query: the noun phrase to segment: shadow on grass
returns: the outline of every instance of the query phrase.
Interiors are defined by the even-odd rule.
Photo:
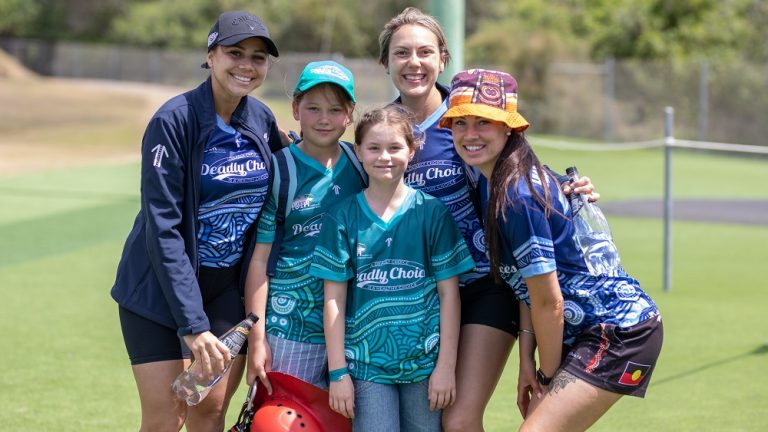
[[[132,198],[96,206],[91,206],[8,224],[0,224],[0,269],[9,266],[54,255],[66,253],[106,242],[124,240],[131,227],[131,223],[139,207],[138,199]]]
[[[731,363],[750,356],[757,355],[763,355],[768,354],[768,342],[757,347],[750,351],[708,363],[680,373],[653,381],[652,385],[657,386],[669,382],[675,381],[688,376],[696,374],[709,369]]]

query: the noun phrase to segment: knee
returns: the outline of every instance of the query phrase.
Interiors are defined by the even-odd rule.
[[[165,413],[165,415],[147,416],[142,416],[141,432],[155,431],[170,432],[176,432],[180,431],[186,419],[185,413],[177,413],[169,414]]]
[[[444,432],[460,432],[483,431],[482,418],[476,418],[468,413],[457,410],[444,410],[442,417],[442,426]]]
[[[545,430],[534,422],[526,420],[522,424],[519,429],[519,432],[538,432],[543,431]]]

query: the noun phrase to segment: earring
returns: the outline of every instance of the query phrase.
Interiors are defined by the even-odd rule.
[[[506,134],[506,136],[511,136],[511,131],[508,131]]]

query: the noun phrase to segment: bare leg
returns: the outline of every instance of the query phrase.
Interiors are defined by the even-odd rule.
[[[446,432],[461,431],[466,432],[483,431],[483,417],[486,407],[501,376],[515,339],[511,334],[492,327],[478,324],[467,324],[461,327],[456,371],[457,395],[456,403],[443,411],[443,427]]]
[[[172,360],[140,364],[132,367],[139,394],[141,407],[141,432],[163,432],[167,431],[178,432],[184,423],[187,410],[186,404],[175,396],[171,390],[171,384],[178,374],[182,372],[185,364],[180,360]]]
[[[561,369],[554,378],[548,390],[537,404],[532,405],[525,420],[520,429],[525,432],[540,431],[554,432],[559,431],[584,431],[597,421],[608,409],[620,399],[622,395],[598,388]]]
[[[188,432],[206,432],[213,431],[220,432],[225,429],[225,416],[232,396],[237,389],[242,378],[245,362],[245,356],[240,355],[235,358],[234,363],[225,377],[217,384],[200,404],[188,408],[188,415],[186,423],[186,428]]]

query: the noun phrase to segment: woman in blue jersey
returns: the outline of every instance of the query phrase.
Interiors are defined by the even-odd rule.
[[[222,371],[231,359],[229,349],[216,338],[245,318],[242,294],[245,271],[253,246],[249,241],[267,194],[271,151],[283,147],[274,116],[264,104],[247,95],[263,83],[268,70],[269,56],[279,55],[263,21],[243,10],[223,13],[214,24],[208,36],[206,68],[210,68],[210,77],[197,88],[171,99],[161,107],[149,122],[142,143],[141,184],[141,208],[126,242],[111,294],[118,303],[121,326],[141,402],[141,431],[178,431],[185,422],[189,430],[223,430],[226,408],[242,376],[244,361],[238,357],[229,372],[198,406],[188,407],[171,392],[171,383],[190,363],[190,356],[199,361],[208,373]]]
[[[413,119],[407,108],[394,104],[365,113],[356,125],[355,148],[369,178],[369,188],[342,201],[326,214],[315,251],[310,273],[325,280],[324,322],[328,353],[330,408],[353,419],[353,429],[360,431],[441,431],[441,409],[452,404],[456,397],[455,370],[458,345],[460,305],[457,276],[475,267],[470,253],[448,210],[439,200],[406,185],[403,181],[407,166],[420,142],[421,133],[414,133]]]
[[[379,36],[380,62],[386,69],[400,96],[396,101],[414,112],[418,126],[426,133],[425,141],[419,147],[405,174],[405,182],[411,187],[423,191],[440,199],[450,210],[472,254],[476,267],[460,277],[461,292],[461,332],[457,370],[458,401],[443,413],[443,426],[448,431],[483,431],[483,414],[501,374],[518,333],[518,304],[509,289],[495,282],[489,277],[490,267],[487,255],[483,229],[474,198],[473,184],[464,164],[454,148],[450,129],[438,128],[438,122],[447,108],[448,89],[436,81],[450,59],[445,35],[437,20],[415,8],[409,7],[388,22]],[[593,188],[587,177],[573,185],[578,192],[590,193]],[[570,191],[570,185],[564,184],[564,191]],[[599,196],[595,192],[592,201]]]
[[[266,371],[273,370],[289,374],[322,388],[327,388],[327,361],[322,316],[323,292],[322,282],[308,272],[317,237],[327,209],[340,200],[361,191],[364,183],[356,168],[357,161],[350,144],[339,141],[351,122],[355,101],[353,76],[347,68],[333,61],[307,63],[297,82],[293,96],[293,116],[300,123],[302,138],[273,156],[275,168],[272,191],[258,226],[256,247],[252,259],[245,292],[246,310],[265,318],[256,324],[249,338],[248,383],[257,377],[270,389]],[[268,269],[270,254],[276,259],[274,268]],[[283,189],[291,189],[290,197],[280,195]],[[289,201],[279,205],[281,200]]]
[[[644,396],[661,348],[663,331],[659,310],[639,284],[620,268],[619,276],[591,275],[575,241],[571,209],[554,176],[542,166],[522,133],[530,124],[517,112],[517,83],[510,75],[502,72],[477,69],[457,73],[452,82],[448,109],[439,125],[452,129],[456,150],[467,163],[479,169],[487,181],[486,230],[493,275],[499,280],[503,279],[525,306],[521,314],[520,379],[518,385],[518,404],[525,420],[520,430],[586,430],[623,395]],[[534,350],[538,350],[539,367],[536,371]]]

